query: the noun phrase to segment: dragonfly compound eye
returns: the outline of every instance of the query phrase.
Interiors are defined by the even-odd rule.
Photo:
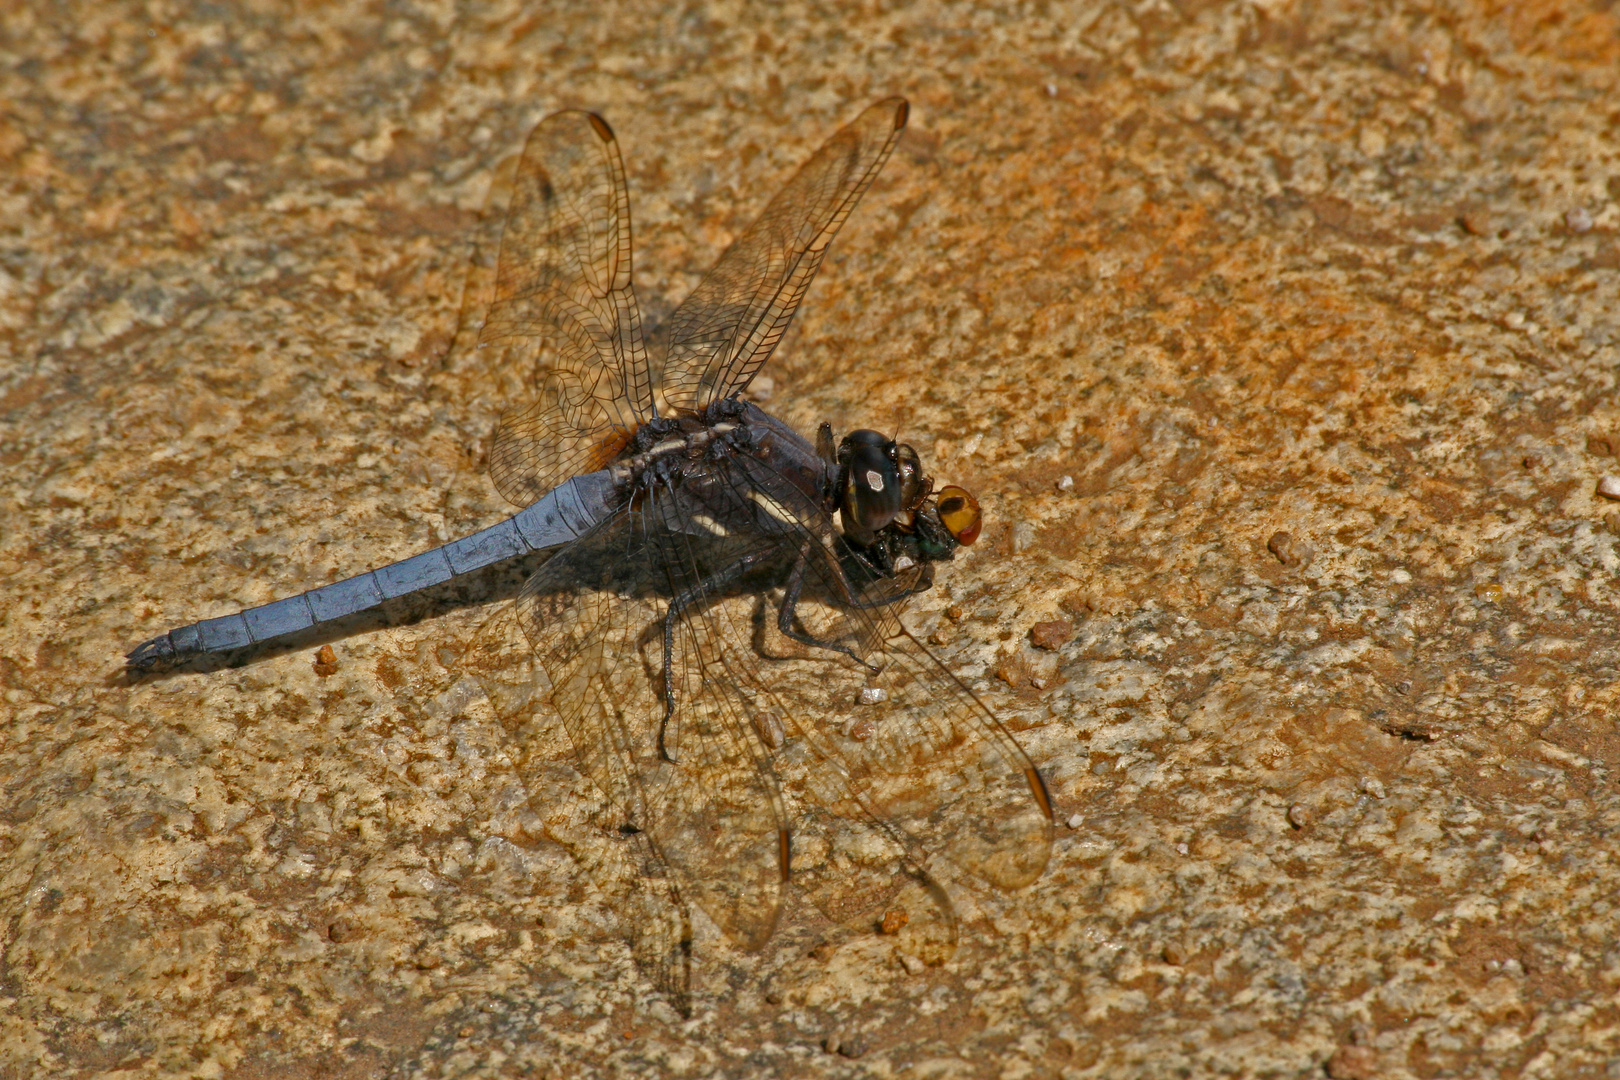
[[[896,450],[896,456],[902,487],[902,506],[907,511],[913,511],[919,507],[932,489],[932,480],[923,473],[920,460],[914,448],[906,444],[899,444]]]
[[[957,486],[947,486],[941,490],[936,504],[940,521],[955,540],[962,545],[972,544],[979,536],[982,526],[982,514],[976,498],[965,489]]]
[[[880,433],[861,429],[846,436],[839,452],[843,481],[840,494],[840,509],[846,528],[859,543],[870,543],[873,534],[889,525],[902,510],[902,486],[895,444]]]

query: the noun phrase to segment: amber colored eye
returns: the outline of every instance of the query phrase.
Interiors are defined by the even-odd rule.
[[[959,544],[970,545],[978,538],[982,525],[982,516],[979,504],[973,495],[961,487],[947,486],[940,491],[936,506],[941,523]]]

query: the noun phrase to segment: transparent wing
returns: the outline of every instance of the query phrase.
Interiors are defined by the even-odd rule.
[[[826,254],[827,247],[889,156],[908,118],[907,101],[892,97],[875,104],[825,142],[727,251],[672,317],[661,386],[670,409],[695,412],[713,401],[741,391],[775,348]]]
[[[570,846],[583,869],[601,888],[629,943],[634,962],[656,989],[663,993],[683,1016],[692,1016],[691,981],[692,930],[689,910],[670,868],[656,852],[645,833],[627,833],[609,824],[594,840]]]
[[[640,831],[651,851],[670,868],[678,891],[701,906],[727,935],[746,948],[760,947],[775,928],[788,869],[787,834],[781,800],[727,663],[735,651],[716,638],[721,630],[696,607],[678,609],[678,618],[666,620],[671,603],[739,559],[748,538],[687,534],[666,493],[599,526],[554,556],[526,584],[509,617],[527,640],[529,659],[510,634],[484,636],[477,664],[492,680],[498,708],[520,713],[538,707],[533,688],[549,689],[551,707],[567,732],[579,768],[622,812],[622,828]],[[666,621],[670,627],[670,682],[678,707],[666,718],[664,655]]]
[[[753,491],[756,504],[773,497],[769,515],[802,522],[801,550],[806,552],[804,593],[793,610],[796,627],[818,642],[846,648],[864,662],[860,664],[831,649],[812,649],[809,664],[780,634],[773,634],[775,611],[766,621],[750,672],[769,708],[781,711],[785,726],[784,751],[772,765],[784,777],[793,755],[805,760],[798,767],[808,800],[841,817],[879,824],[914,860],[942,857],[996,887],[1010,890],[1038,879],[1049,857],[1052,826],[1051,801],[1037,770],[1010,733],[971,691],[899,622],[902,604],[887,600],[915,584],[924,568],[917,566],[897,577],[862,581],[850,551],[822,510],[793,497],[764,461],[738,458],[739,484]]]
[[[820,679],[824,704],[815,722],[798,726],[809,754],[832,765],[848,790],[848,805],[828,805],[836,812],[887,823],[905,835],[907,848],[945,859],[998,888],[1009,889],[1030,884],[1040,876],[1049,858],[1052,822],[1050,800],[1037,771],[1005,728],[890,612],[850,614],[851,623],[867,623],[858,636],[882,635],[882,647],[866,656],[878,673],[844,669],[842,680]],[[808,628],[824,622],[802,606],[799,615]],[[793,692],[784,677],[783,693]],[[826,619],[828,633],[836,620]]]
[[[574,858],[604,894],[625,935],[638,968],[683,1016],[692,1016],[691,973],[692,932],[689,909],[672,872],[643,832],[625,830],[626,814],[622,804],[612,800],[591,817],[600,832],[576,835],[548,830],[548,836],[567,845]],[[555,715],[540,706],[551,686],[523,627],[524,607],[510,603],[485,622],[463,660],[464,669],[479,681],[508,730],[513,758],[536,813],[545,821],[554,818],[556,809],[538,800],[539,783],[551,767],[554,741],[545,727],[555,722]]]
[[[490,450],[490,472],[499,492],[515,504],[528,505],[571,476],[601,468],[614,458],[640,422],[653,415],[651,388],[637,302],[632,287],[631,228],[623,165],[613,133],[599,116],[583,111],[564,111],[544,119],[529,136],[518,168],[500,244],[493,299],[478,339],[479,347],[500,349],[502,363],[537,365],[537,399],[527,408],[503,417]]]

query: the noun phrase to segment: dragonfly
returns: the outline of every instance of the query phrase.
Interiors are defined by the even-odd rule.
[[[824,421],[812,442],[743,395],[781,340],[837,233],[892,153],[909,117],[905,99],[875,102],[812,155],[669,317],[660,356],[650,351],[633,285],[629,196],[617,138],[600,115],[574,109],[547,116],[529,136],[515,174],[478,347],[533,372],[534,401],[500,420],[487,457],[495,488],[523,510],[496,525],[406,560],[275,602],[166,632],[127,653],[135,674],[240,656],[509,559],[550,552],[510,602],[476,633],[461,663],[512,732],[514,762],[533,792],[545,761],[533,732],[564,730],[578,771],[597,788],[617,825],[594,865],[599,878],[631,882],[614,895],[636,959],[685,1011],[690,1008],[692,902],[735,944],[757,950],[772,936],[793,882],[834,918],[880,910],[909,886],[937,909],[946,953],[956,938],[945,879],[959,872],[1001,890],[1035,882],[1048,862],[1054,810],[1040,771],[989,708],[898,619],[908,599],[932,587],[937,566],[980,535],[983,512],[963,487],[935,488],[914,448],[865,428],[838,437]]]

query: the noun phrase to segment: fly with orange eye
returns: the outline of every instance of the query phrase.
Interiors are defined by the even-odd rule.
[[[964,488],[953,485],[941,489],[936,505],[940,521],[955,540],[963,546],[972,544],[980,534],[982,526],[982,513],[976,498]]]

